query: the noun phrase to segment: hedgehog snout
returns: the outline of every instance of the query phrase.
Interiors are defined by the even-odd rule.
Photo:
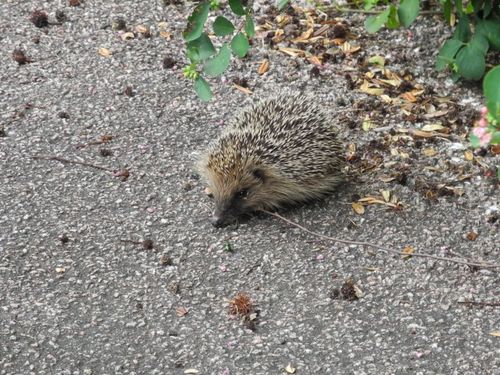
[[[241,206],[241,202],[237,199],[234,198],[229,201],[225,201],[216,203],[216,206],[211,218],[210,221],[214,227],[219,228],[223,227],[235,222],[238,218],[243,212],[243,208]]]
[[[224,227],[225,223],[224,224],[224,219],[222,216],[218,216],[214,214],[210,219],[211,224],[216,228],[220,228]]]
[[[237,216],[233,214],[227,212],[223,212],[216,209],[210,219],[211,224],[216,228],[221,228],[226,226],[236,221]]]

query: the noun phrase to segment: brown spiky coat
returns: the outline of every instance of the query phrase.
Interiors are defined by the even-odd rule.
[[[214,198],[216,208],[211,222],[216,226],[221,226],[234,221],[240,215],[264,209],[269,210],[278,209],[285,205],[295,204],[319,198],[333,191],[343,179],[342,169],[345,163],[341,145],[338,140],[336,130],[326,114],[310,99],[297,94],[288,95],[264,100],[245,109],[233,119],[218,139],[213,142],[198,163],[198,170],[206,182]]]

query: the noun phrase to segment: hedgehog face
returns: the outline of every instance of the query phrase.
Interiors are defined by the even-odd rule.
[[[261,169],[252,169],[250,172],[241,174],[238,179],[228,178],[223,178],[222,182],[222,186],[217,187],[213,190],[214,192],[215,209],[210,222],[216,227],[222,227],[235,222],[241,217],[249,214],[261,208],[258,199],[259,193],[265,183],[265,178]]]
[[[235,222],[241,217],[262,208],[259,201],[259,194],[266,182],[263,171],[257,168],[253,168],[249,172],[245,173],[241,172],[238,176],[216,175],[208,178],[208,183],[215,202],[215,208],[212,217],[210,221],[215,227],[220,228]]]

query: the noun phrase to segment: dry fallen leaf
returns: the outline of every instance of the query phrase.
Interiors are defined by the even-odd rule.
[[[434,123],[436,124],[429,124],[422,127],[422,131],[428,131],[428,132],[440,130],[444,128],[444,126],[443,125],[439,123]]]
[[[362,48],[359,46],[353,46],[348,42],[344,42],[340,47],[341,50],[345,53],[354,53],[360,50]]]
[[[122,40],[130,40],[135,38],[135,36],[133,32],[126,32],[121,35]]]
[[[390,202],[391,195],[390,191],[386,190],[381,190],[382,197],[384,198],[385,202]]]
[[[292,367],[291,364],[288,364],[285,369],[285,371],[289,374],[294,374],[296,372],[296,368]]]
[[[110,57],[112,56],[112,52],[109,49],[102,47],[100,48],[99,48],[98,52],[101,56],[106,57]]]
[[[242,92],[248,95],[251,95],[252,93],[253,92],[249,89],[236,84],[234,84],[233,87]]]
[[[302,56],[306,55],[304,54],[306,53],[302,50],[295,48],[283,47],[279,47],[278,50],[293,57]]]
[[[477,239],[478,235],[477,233],[470,231],[472,232],[467,233],[467,239],[471,241],[475,241]]]
[[[113,138],[113,136],[109,134],[104,134],[99,137],[99,140],[104,143],[110,142]]]
[[[429,113],[423,115],[423,117],[427,119],[444,116],[445,115],[450,111],[447,110],[442,110],[440,111],[436,111]]]
[[[135,27],[135,31],[141,34],[145,34],[146,35],[150,34],[149,28],[146,28],[148,27],[141,25],[139,25]]]
[[[414,253],[415,249],[411,246],[407,246],[403,249],[402,254],[403,254],[402,257],[405,258],[409,258]]]
[[[359,203],[355,202],[354,201],[351,205],[353,210],[359,215],[363,215],[365,211],[365,209],[363,205]]]
[[[490,332],[490,335],[497,337],[500,337],[500,330],[498,331],[494,331]]]
[[[182,307],[177,307],[176,310],[176,315],[179,317],[185,316],[188,312],[188,308],[187,310],[186,308],[181,306]]]
[[[431,157],[436,155],[437,153],[437,151],[435,149],[431,148],[426,148],[422,150],[422,153],[426,156]]]
[[[166,40],[171,40],[172,36],[172,33],[168,31],[162,30],[164,31],[160,31],[159,35],[163,38],[168,39]]]
[[[381,95],[384,93],[384,89],[380,88],[377,88],[369,87],[373,85],[374,84],[371,84],[366,80],[365,79],[363,83],[359,89],[362,92],[366,93],[370,95]]]
[[[411,103],[413,103],[417,101],[417,98],[410,92],[406,92],[400,95],[403,99]]]
[[[383,182],[387,183],[395,180],[397,178],[393,176],[381,176],[379,179]]]
[[[470,150],[466,150],[464,154],[465,160],[470,161],[472,161],[474,158],[473,152]]]
[[[265,73],[269,70],[269,60],[265,59],[267,60],[262,61],[258,69],[258,73],[259,75],[263,75]]]
[[[312,64],[313,64],[317,66],[322,66],[322,63],[319,57],[317,56],[313,56],[308,59]]]
[[[65,268],[63,267],[56,267],[55,270],[57,273],[65,273]]]
[[[428,132],[419,130],[412,130],[411,133],[416,136],[418,137],[425,138],[430,138],[435,136],[436,135],[432,132]]]
[[[184,372],[184,374],[199,374],[199,371],[197,369],[191,368],[190,369],[186,369]]]

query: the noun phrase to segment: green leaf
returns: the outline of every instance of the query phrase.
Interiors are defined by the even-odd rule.
[[[210,57],[216,53],[216,51],[210,39],[206,33],[202,33],[200,37],[188,43],[187,44],[186,53],[188,58],[193,62],[197,62],[202,61]]]
[[[482,34],[475,33],[472,39],[469,44],[474,45],[472,46],[482,52],[483,55],[486,55],[487,51],[488,51],[489,45],[488,41],[485,36],[481,35]]]
[[[231,54],[226,42],[224,43],[220,50],[218,54],[210,59],[206,62],[203,68],[204,73],[208,75],[213,77],[221,75],[227,68],[229,66]]]
[[[245,32],[248,38],[252,38],[255,34],[255,27],[251,16],[249,15],[246,16],[245,27]]]
[[[211,89],[209,85],[202,77],[198,77],[195,81],[194,87],[197,94],[203,101],[209,101],[212,97],[212,93]]]
[[[278,0],[278,9],[281,10],[289,3],[289,0]]]
[[[465,14],[470,14],[474,13],[474,9],[472,3],[468,3],[464,11]]]
[[[213,28],[214,32],[217,36],[224,36],[232,34],[235,29],[235,28],[231,22],[226,18],[222,16],[218,16],[215,20],[213,24]]]
[[[444,4],[443,5],[443,10],[445,19],[448,24],[448,26],[451,22],[451,15],[452,7],[451,0],[445,0]]]
[[[396,29],[400,27],[400,24],[396,7],[392,5],[389,6],[390,10],[390,11],[388,19],[386,23],[387,28],[392,29]]]
[[[461,0],[455,0],[455,5],[457,12],[457,14],[460,16],[458,17],[462,17],[463,13],[463,1]]]
[[[490,114],[498,121],[500,121],[500,65],[497,65],[486,74],[483,81],[483,92],[486,99],[487,106]]]
[[[378,31],[388,20],[391,11],[391,7],[387,7],[382,13],[368,17],[366,19],[364,24],[366,29],[369,33],[374,33]]]
[[[455,39],[448,39],[441,48],[438,55],[435,68],[440,71],[447,67],[451,63],[454,61],[455,56],[459,50],[464,44],[460,41]]]
[[[419,0],[402,0],[398,9],[398,16],[400,21],[403,26],[408,27],[415,19],[419,13]]]
[[[467,15],[459,16],[459,20],[455,31],[453,37],[455,39],[460,40],[463,42],[468,42],[471,36],[471,32],[470,28],[469,19]]]
[[[244,16],[246,13],[241,0],[229,0],[229,4],[231,9],[233,12],[234,13],[239,16]]]
[[[480,34],[485,36],[492,47],[497,50],[500,50],[500,20],[496,21],[492,19],[484,20],[478,19],[476,27],[476,34]]]
[[[469,136],[469,140],[473,148],[477,148],[480,147],[480,138],[473,134],[470,134]]]
[[[384,57],[379,55],[374,55],[376,56],[373,56],[368,59],[368,63],[378,65],[382,67],[384,67],[385,63],[385,59]]]
[[[484,19],[488,17],[491,13],[493,9],[493,1],[487,1],[484,6],[483,13],[483,17]]]
[[[500,131],[495,131],[497,132],[493,133],[492,138],[490,142],[490,144],[496,145],[494,144],[500,144]]]
[[[234,54],[235,54],[240,57],[244,57],[247,53],[249,48],[249,43],[247,38],[244,34],[240,32],[232,39],[231,44],[231,48]]]
[[[379,0],[365,0],[364,3],[364,9],[366,10],[370,10],[375,6],[378,4]]]
[[[485,56],[483,52],[473,43],[469,43],[461,49],[458,52],[456,56],[456,63],[458,67],[458,73],[463,77],[467,79],[474,80],[479,80],[483,76],[485,69]]]
[[[189,42],[198,38],[202,35],[204,25],[207,19],[210,5],[208,2],[203,2],[198,5],[193,11],[193,12],[188,18],[188,23],[186,28],[183,33],[183,37],[185,41]]]

